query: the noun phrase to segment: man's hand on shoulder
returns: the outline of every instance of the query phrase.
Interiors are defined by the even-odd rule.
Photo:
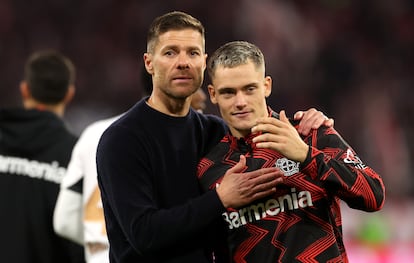
[[[294,114],[294,120],[300,120],[300,122],[297,131],[302,135],[307,136],[310,132],[313,129],[317,129],[321,126],[332,127],[334,126],[334,119],[330,118],[327,117],[323,112],[319,111],[314,108],[311,108],[306,111],[299,111]]]

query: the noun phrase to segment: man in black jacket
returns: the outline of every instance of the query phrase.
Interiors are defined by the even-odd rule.
[[[58,236],[54,232],[52,224],[53,212],[61,181],[65,173],[72,149],[78,138],[67,129],[62,119],[66,106],[71,100],[74,94],[75,68],[70,60],[56,51],[49,50],[37,52],[30,56],[25,66],[24,79],[20,84],[20,88],[24,108],[0,109],[0,234],[1,262],[38,263],[85,262],[82,247]]]

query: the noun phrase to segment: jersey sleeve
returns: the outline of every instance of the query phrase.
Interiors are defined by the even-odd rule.
[[[313,132],[306,140],[309,145],[309,150],[307,158],[302,164],[303,172],[310,175],[312,179],[321,181],[327,193],[338,197],[343,200],[352,208],[368,211],[376,211],[381,209],[384,203],[385,197],[385,189],[383,181],[380,175],[362,161],[357,154],[343,138],[339,135],[335,129],[323,127]]]
[[[53,227],[55,232],[59,235],[82,245],[84,244],[83,225],[82,215],[83,203],[82,195],[83,191],[83,178],[81,154],[83,145],[81,144],[84,140],[81,136],[72,152],[71,158],[65,175],[61,183],[60,189],[54,210],[53,221]]]

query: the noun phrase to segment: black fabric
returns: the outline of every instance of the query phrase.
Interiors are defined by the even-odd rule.
[[[78,137],[69,132],[63,121],[54,114],[50,112],[34,110],[17,109],[0,109],[0,231],[1,235],[0,242],[2,262],[31,263],[63,263],[84,262],[84,248],[56,235],[53,230],[53,213],[55,204],[60,187],[60,182],[65,173],[70,157],[72,149]]]
[[[149,107],[143,99],[107,129],[102,136],[97,150],[98,182],[100,186],[110,246],[110,261],[126,263],[132,262],[153,263],[162,262],[201,263],[210,261],[205,249],[208,245],[210,235],[208,230],[211,224],[220,216],[224,209],[215,191],[210,191],[202,196],[196,175],[196,167],[199,159],[215,145],[226,132],[224,122],[215,116],[207,116],[191,110],[186,117],[172,117],[161,113]]]

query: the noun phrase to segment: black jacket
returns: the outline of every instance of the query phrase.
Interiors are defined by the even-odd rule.
[[[56,235],[53,230],[53,212],[60,186],[60,182],[65,173],[71,154],[72,148],[77,140],[76,136],[70,133],[61,119],[53,113],[44,111],[19,109],[0,109],[0,234],[1,262],[29,263],[84,262],[83,248]]]

